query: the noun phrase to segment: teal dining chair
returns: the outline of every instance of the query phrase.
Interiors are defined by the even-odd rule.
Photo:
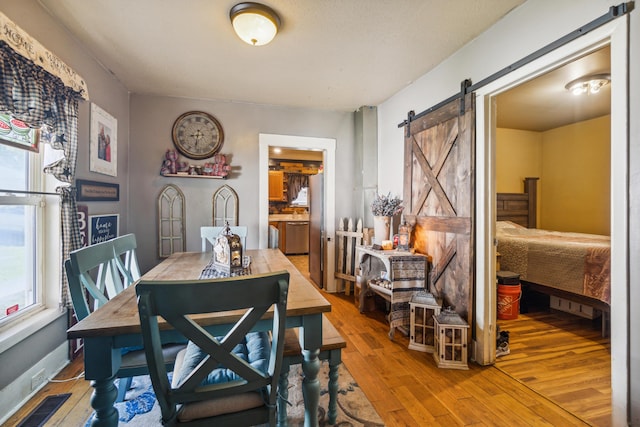
[[[69,257],[64,264],[73,306],[78,321],[82,320],[107,302],[140,277],[137,261],[135,257],[135,237],[131,234],[119,238],[85,247],[71,252]],[[116,401],[120,402],[124,400],[126,392],[131,386],[133,376],[147,374],[147,366],[143,347],[128,347],[122,349],[122,365],[115,377],[120,378]],[[186,344],[166,344],[164,351],[165,362],[170,368],[174,365],[177,354]]]
[[[282,365],[289,277],[289,272],[282,272],[218,279],[183,281],[140,281],[136,286],[141,327],[152,383],[161,410],[163,426],[235,426],[264,424],[275,425],[278,381]],[[162,360],[159,316],[189,340],[189,344],[178,356],[171,381]],[[215,337],[194,320],[195,315],[233,310],[245,312],[236,323],[230,326],[225,335]],[[262,319],[272,307],[273,312]]]

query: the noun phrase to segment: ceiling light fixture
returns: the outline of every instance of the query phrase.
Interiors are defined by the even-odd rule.
[[[237,35],[244,41],[249,44],[256,46],[264,45],[270,42],[276,35],[281,24],[280,19],[274,10],[267,6],[259,3],[251,2],[243,2],[232,7],[230,11],[230,19]]]
[[[611,78],[610,74],[595,74],[593,75],[588,75],[572,81],[567,84],[565,88],[575,95],[588,94],[594,94],[599,92],[601,88],[610,83]]]

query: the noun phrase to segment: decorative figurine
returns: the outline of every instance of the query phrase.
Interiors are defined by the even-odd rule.
[[[239,236],[232,233],[227,221],[225,228],[217,238],[213,246],[213,264],[216,269],[230,275],[234,273],[242,271],[243,267],[243,250],[241,240]]]

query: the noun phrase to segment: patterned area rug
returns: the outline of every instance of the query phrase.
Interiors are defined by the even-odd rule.
[[[339,365],[338,417],[335,425],[342,426],[360,426],[371,427],[384,426],[383,422],[371,404],[344,365]],[[131,427],[153,427],[160,426],[160,411],[148,376],[140,376],[133,379],[132,388],[127,392],[126,401],[115,405],[119,413],[119,425]],[[299,364],[291,368],[289,375],[289,396],[288,400],[291,404],[287,411],[289,426],[304,426],[304,408],[301,385],[302,381],[302,372]],[[319,375],[321,386],[320,404],[318,410],[318,418],[320,427],[328,425],[327,414],[329,398],[327,386],[328,370],[328,365],[325,361],[322,365]],[[90,427],[93,415],[87,421],[85,427]]]

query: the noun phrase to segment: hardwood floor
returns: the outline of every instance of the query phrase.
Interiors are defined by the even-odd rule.
[[[575,318],[564,320],[553,315],[544,316],[521,315],[518,320],[501,323],[501,327],[511,333],[511,354],[500,358],[497,366],[481,367],[471,362],[469,371],[437,369],[431,354],[408,350],[408,338],[397,332],[393,341],[387,337],[388,327],[382,310],[360,314],[353,303],[353,298],[338,294],[324,294],[333,306],[328,316],[347,341],[347,347],[343,352],[343,361],[387,426],[610,426],[610,406],[604,396],[610,388],[607,369],[608,340],[599,339],[597,326],[587,332],[572,331]],[[71,392],[72,396],[45,425],[50,426],[82,426],[91,411],[89,402],[91,391],[88,381],[82,379],[63,383],[50,383],[3,426],[15,426],[47,395]],[[72,378],[82,371],[82,363],[76,359],[57,377]],[[576,416],[558,404],[569,407],[573,402]],[[292,259],[303,272],[304,266]],[[581,378],[578,382],[571,382],[571,378]],[[549,394],[550,398],[543,397],[543,392]]]
[[[599,320],[584,319],[573,315],[556,311],[541,311],[519,316],[518,320],[501,320],[497,323],[504,330],[509,330],[511,354],[498,358],[496,367],[593,424],[599,426],[610,426],[611,412],[610,339],[602,337]]]

